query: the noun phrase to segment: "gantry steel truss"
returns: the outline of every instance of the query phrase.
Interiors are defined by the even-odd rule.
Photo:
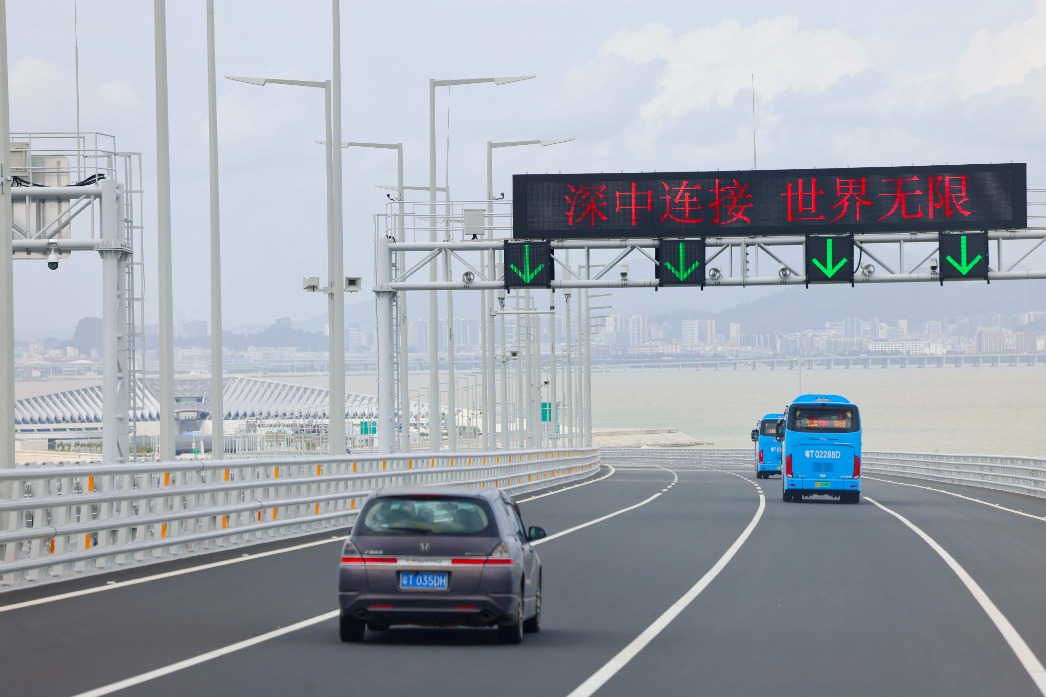
[[[517,360],[526,385],[519,445],[530,447],[541,446],[534,424],[539,424],[542,380],[540,374],[543,357],[534,358],[527,349],[540,351],[531,323],[550,313],[550,344],[546,354],[551,380],[549,403],[559,405],[555,384],[557,354],[566,359],[567,376],[572,365],[584,377],[577,382],[577,404],[568,396],[565,432],[554,432],[553,441],[582,446],[591,444],[588,330],[592,318],[589,291],[596,289],[658,288],[654,250],[659,240],[651,238],[554,240],[551,244],[557,271],[551,286],[548,313],[534,307],[529,289],[521,310],[506,310],[502,253],[507,230],[494,224],[498,218],[504,222],[509,215],[492,216],[477,230],[473,208],[468,203],[448,204],[436,223],[446,231],[444,241],[407,241],[414,226],[429,230],[426,214],[406,214],[413,224],[404,225],[401,212],[377,217],[375,293],[377,297],[378,341],[378,448],[383,454],[408,447],[396,434],[409,434],[408,409],[401,408],[402,395],[407,393],[403,364],[407,318],[399,309],[407,304],[399,299],[410,291],[446,291],[449,299],[454,291],[487,291],[482,329],[484,374],[491,389],[483,391],[480,407],[485,447],[494,447],[497,411],[502,411],[502,447],[511,445],[506,430],[505,372],[509,361]],[[806,285],[803,235],[751,237],[706,237],[706,288],[725,287]],[[855,235],[855,285],[906,282],[940,283],[937,233],[876,233]],[[990,244],[988,281],[1046,279],[1046,253],[1037,253],[1046,241],[1046,226],[988,232]],[[564,354],[555,345],[556,291],[561,294],[569,333],[572,291],[577,289],[578,339],[577,354],[572,353],[570,333]],[[502,343],[500,355],[495,351],[494,330],[496,321],[510,316],[526,315],[525,324],[515,328],[527,356],[516,356]],[[447,323],[447,366],[454,366],[453,323]],[[495,367],[501,365],[502,398],[493,397]],[[443,280],[425,280],[431,269],[442,270]],[[456,415],[447,413],[448,429],[456,429]],[[568,391],[574,386],[570,376],[565,380]]]

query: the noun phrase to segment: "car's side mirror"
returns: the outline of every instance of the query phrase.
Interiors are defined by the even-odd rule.
[[[529,526],[527,532],[527,541],[534,541],[547,537],[547,533],[544,528],[536,526]]]
[[[783,441],[785,436],[785,422],[782,420],[777,422],[775,430],[775,436],[777,441]]]
[[[758,429],[753,429],[751,432],[751,440],[754,442],[758,440],[758,436],[759,434]]]

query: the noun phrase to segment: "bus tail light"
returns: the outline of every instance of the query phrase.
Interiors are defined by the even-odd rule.
[[[861,461],[860,456],[855,455],[854,459],[854,463],[853,478],[856,479],[860,478],[861,474]]]
[[[761,464],[765,463],[764,462],[764,453],[762,449],[760,449],[758,455],[758,462]]]
[[[793,477],[792,460],[792,454],[787,454],[785,461],[785,471],[786,477]]]

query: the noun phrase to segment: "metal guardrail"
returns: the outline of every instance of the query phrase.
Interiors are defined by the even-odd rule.
[[[314,533],[351,525],[364,498],[376,488],[391,486],[457,485],[500,488],[517,493],[583,478],[598,469],[601,455],[598,449],[560,449],[554,450],[443,454],[418,453],[399,457],[373,455],[319,458],[188,461],[110,465],[75,463],[59,465],[28,465],[0,472],[0,482],[12,482],[15,498],[0,502],[0,591],[237,546]]]
[[[863,451],[862,471],[867,474],[889,474],[953,484],[972,486],[1046,498],[1046,459],[1014,456],[970,455]],[[752,448],[723,449],[703,448],[623,448],[603,450],[603,461],[609,464],[634,464],[640,466],[663,464],[667,466],[693,466],[702,467],[731,465],[754,468]]]

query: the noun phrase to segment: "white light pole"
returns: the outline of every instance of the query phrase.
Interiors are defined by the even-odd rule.
[[[10,156],[10,113],[8,63],[8,38],[6,20],[6,0],[0,0],[0,234],[0,314],[0,392],[0,410],[5,416],[0,421],[0,470],[15,467],[15,428],[14,409],[15,405],[14,374],[14,328],[12,222],[12,205],[9,170]],[[0,483],[0,501],[6,501],[12,496],[13,482]],[[0,530],[7,530],[7,516],[0,514]]]
[[[495,410],[496,400],[494,374],[495,364],[495,354],[493,338],[493,291],[483,291],[481,298],[481,338],[482,372],[486,391],[484,415],[484,446],[489,449],[495,448],[496,444],[493,435],[495,427]],[[573,138],[487,142],[486,158],[487,200],[486,239],[493,239],[494,226],[493,215],[493,149],[498,148],[534,145],[547,146],[570,142]],[[494,276],[495,260],[495,251],[491,250],[489,256],[490,275]]]
[[[340,217],[341,199],[340,175],[341,149],[326,146],[328,284],[326,290],[328,295],[329,347],[329,415],[328,446],[330,454],[343,454],[345,450],[345,364],[344,341],[344,265]],[[320,88],[325,92],[325,143],[335,143],[332,133],[332,101],[330,81],[311,81],[264,78],[226,76],[231,80],[259,86],[274,84]]]
[[[530,79],[536,76],[511,76],[507,77],[490,77],[459,79],[429,80],[429,124],[430,128],[429,149],[429,193],[430,239],[433,243],[437,241],[436,222],[436,119],[435,111],[436,88],[473,84],[488,83],[499,85]],[[438,300],[436,291],[430,291],[430,391],[438,414],[439,375],[438,354]],[[430,429],[430,447],[434,452],[441,449],[441,434]],[[436,267],[434,263],[430,267],[430,281],[436,282]],[[448,316],[448,336],[453,335],[452,317]],[[448,361],[453,361],[453,353],[448,345]],[[453,448],[454,439],[447,444]],[[448,299],[452,291],[448,291]]]
[[[214,18],[214,0],[207,0],[208,103],[208,130],[209,138],[210,196],[211,328],[211,422],[212,434],[211,459],[224,459],[223,354],[220,243],[220,225],[216,97]]]

